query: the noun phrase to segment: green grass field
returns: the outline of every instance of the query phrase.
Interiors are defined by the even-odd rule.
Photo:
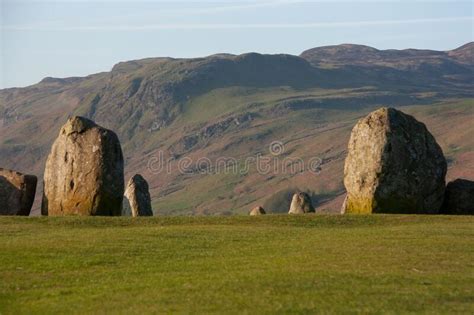
[[[474,217],[458,216],[373,215],[365,216],[307,215],[303,216],[269,215],[258,217],[239,216],[220,217],[100,218],[96,217],[32,218],[0,217],[0,314],[63,313],[353,313],[474,313]]]

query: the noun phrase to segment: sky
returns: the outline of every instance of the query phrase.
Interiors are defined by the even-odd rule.
[[[350,43],[367,45],[380,49],[393,49],[416,48],[442,50],[453,49],[473,40],[474,26],[474,1],[427,1],[405,0],[392,1],[268,0],[255,1],[177,0],[172,1],[130,0],[0,0],[0,88],[27,86],[38,82],[46,76],[59,77],[82,76],[103,71],[109,71],[116,62],[151,57],[199,57],[223,52],[238,54],[246,52],[299,54],[303,51],[312,47]]]

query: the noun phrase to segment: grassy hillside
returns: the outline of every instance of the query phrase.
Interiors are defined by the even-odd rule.
[[[70,217],[66,218],[0,218],[0,314],[70,313],[237,313],[474,313],[474,253],[472,249],[474,238],[474,218],[465,216],[415,216],[393,215],[348,216],[315,215],[295,216],[268,215],[260,217],[235,216],[229,217],[91,218]]]

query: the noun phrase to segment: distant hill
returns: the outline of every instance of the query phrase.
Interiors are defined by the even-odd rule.
[[[127,178],[137,172],[149,180],[156,212],[166,214],[204,214],[245,212],[253,206],[266,203],[287,195],[290,188],[309,191],[315,202],[335,210],[342,191],[342,167],[348,135],[355,120],[377,106],[402,106],[426,122],[438,138],[450,160],[451,174],[473,174],[472,167],[474,163],[473,115],[474,78],[473,43],[446,52],[423,50],[382,50],[360,45],[341,45],[315,48],[303,52],[300,56],[248,54],[239,55],[221,54],[192,59],[152,58],[118,63],[111,71],[78,78],[46,78],[33,86],[0,90],[0,166],[42,176],[45,159],[61,126],[71,114],[85,116],[118,133],[124,150]],[[213,161],[219,157],[231,157],[243,164],[248,156],[269,155],[268,145],[278,139],[285,147],[281,157],[322,158],[321,172],[318,176],[305,171],[294,174],[258,174],[254,165],[246,172],[235,174],[204,174],[198,165],[191,173],[183,174],[177,171],[178,161],[187,155],[192,158],[207,157]],[[171,160],[171,172],[155,174],[149,170],[149,162],[160,153]],[[277,205],[270,203],[275,211],[284,211]]]
[[[451,72],[459,71],[462,66],[472,70],[473,60],[474,43],[472,42],[450,51],[442,51],[411,49],[397,50],[393,49],[385,50],[380,50],[367,46],[362,45],[346,44],[331,46],[318,47],[304,51],[300,56],[315,65],[331,65],[340,66],[349,65],[372,66],[378,65],[403,70],[418,70],[425,65],[453,65]]]

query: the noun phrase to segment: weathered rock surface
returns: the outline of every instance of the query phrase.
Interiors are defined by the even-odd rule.
[[[292,200],[288,214],[301,214],[306,213],[315,212],[311,199],[309,195],[303,192],[298,192],[293,195]]]
[[[0,215],[18,215],[29,216],[35,195],[37,183],[37,177],[33,175],[27,175],[14,171],[0,168]]]
[[[438,213],[443,202],[445,187],[445,177],[447,169],[447,164],[442,151],[434,138],[423,124],[411,116],[392,108],[382,108],[371,113],[356,124],[352,131],[348,147],[348,154],[345,161],[344,174],[344,182],[347,192],[347,199],[345,203],[344,213]]]
[[[125,216],[130,217],[132,216],[132,212],[129,201],[128,200],[125,195],[123,196],[122,211],[121,216]]]
[[[266,213],[263,207],[259,206],[258,206],[254,208],[249,212],[249,214],[250,216],[261,215],[267,214]]]
[[[97,125],[92,121],[82,117],[71,117],[61,129],[58,137],[53,144],[51,151],[47,159],[44,176],[44,188],[42,204],[42,214],[54,216],[63,215],[96,215],[119,216],[121,212],[124,189],[124,182],[123,173],[124,167],[122,151],[117,135],[113,132]]]
[[[443,206],[442,213],[447,214],[474,215],[474,181],[463,179],[456,179],[455,181],[449,182],[446,189],[444,205]]]
[[[125,191],[125,197],[128,199],[131,211],[131,215],[134,217],[139,216],[153,216],[153,213],[151,205],[151,199],[149,191],[149,187],[147,182],[139,173],[130,178]]]

